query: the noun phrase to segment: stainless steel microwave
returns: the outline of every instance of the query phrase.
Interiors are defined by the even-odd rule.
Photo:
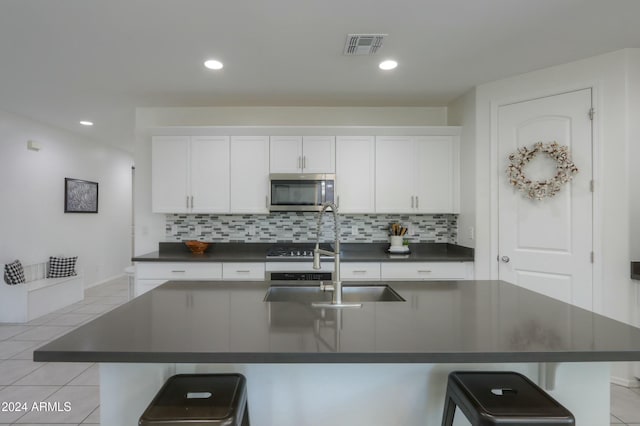
[[[270,174],[270,211],[321,211],[323,203],[330,202],[334,202],[335,188],[335,174],[290,174]]]

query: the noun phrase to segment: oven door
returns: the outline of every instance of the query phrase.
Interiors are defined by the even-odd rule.
[[[335,179],[334,175],[322,174],[306,174],[302,175],[292,174],[270,174],[270,211],[320,211],[324,202],[334,202],[334,193]]]

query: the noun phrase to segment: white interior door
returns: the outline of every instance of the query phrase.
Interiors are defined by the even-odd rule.
[[[592,173],[592,125],[589,114],[592,104],[591,89],[576,91],[498,107],[498,122],[499,210],[499,278],[518,285],[587,309],[593,309],[593,267],[592,260],[593,208],[591,187]],[[531,200],[508,183],[505,172],[508,164],[508,156],[519,147],[530,146],[539,141],[546,143],[554,141],[568,146],[572,160],[579,170],[570,183],[564,185],[559,193],[552,197],[541,200]],[[544,180],[556,175],[556,161],[543,154],[537,154],[524,169],[524,174],[531,180]]]

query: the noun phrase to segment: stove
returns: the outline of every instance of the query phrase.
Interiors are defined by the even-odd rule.
[[[313,251],[315,247],[315,243],[284,243],[282,244],[276,244],[269,248],[266,255],[267,259],[283,258],[302,259],[313,259]],[[329,251],[333,251],[332,245],[325,243],[320,244],[321,249]]]
[[[315,247],[315,243],[280,243],[272,245],[267,252],[266,258],[265,279],[272,281],[278,281],[299,282],[303,284],[310,281],[331,281],[333,278],[333,262],[327,261],[322,263],[320,270],[313,270],[313,250]],[[329,251],[333,251],[332,245],[327,243],[320,244],[320,248]]]

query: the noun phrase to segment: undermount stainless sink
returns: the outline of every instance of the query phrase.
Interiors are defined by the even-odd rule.
[[[324,291],[317,285],[312,286],[300,285],[294,285],[286,286],[271,286],[266,293],[264,300],[266,302],[299,302],[303,303],[324,302],[331,302],[332,298],[332,291]],[[348,303],[371,302],[404,302],[405,300],[393,289],[387,285],[343,285],[342,289],[343,293],[343,301]]]

